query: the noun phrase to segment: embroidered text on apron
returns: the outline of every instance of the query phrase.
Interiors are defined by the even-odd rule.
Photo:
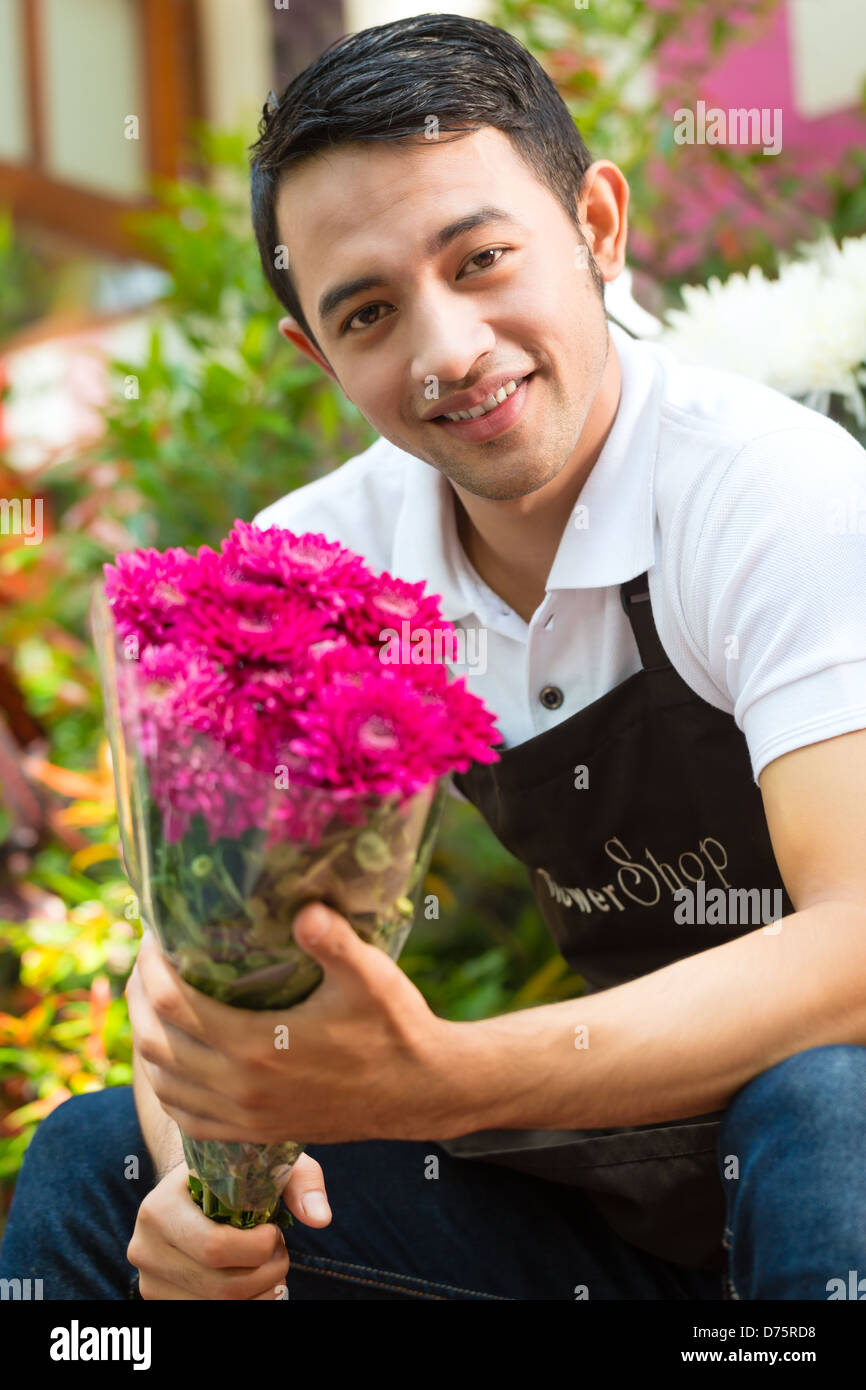
[[[540,909],[563,956],[593,992],[617,985],[749,932],[794,910],[776,866],[759,791],[753,780],[746,740],[730,715],[699,698],[670,664],[656,631],[645,573],[621,586],[622,597],[644,668],[557,726],[501,753],[501,760],[454,776],[454,784],[475,804],[500,841],[527,866]],[[724,1196],[715,1150],[721,1111],[667,1123],[602,1130],[488,1130],[442,1142],[451,1155],[494,1162],[583,1189],[622,1238],[660,1257],[693,1267],[723,1269]],[[694,922],[683,921],[687,904],[673,895],[683,886],[693,891]],[[758,891],[734,895],[728,889]]]

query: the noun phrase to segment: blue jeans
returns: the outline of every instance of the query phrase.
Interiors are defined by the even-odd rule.
[[[298,1222],[285,1234],[291,1262],[287,1282],[290,1299],[574,1300],[581,1285],[590,1299],[827,1299],[827,1281],[866,1267],[866,1046],[825,1046],[796,1054],[756,1077],[734,1096],[720,1125],[718,1157],[727,1203],[728,1274],[693,1270],[657,1259],[619,1239],[580,1191],[489,1164],[452,1158],[431,1141],[372,1141],[308,1147],[322,1165],[334,1219],[329,1227],[315,1231]],[[136,1273],[125,1257],[139,1204],[155,1182],[153,1169],[137,1118],[131,1086],[74,1096],[43,1120],[24,1158],[0,1252],[0,1278],[42,1278],[45,1300],[126,1300]]]

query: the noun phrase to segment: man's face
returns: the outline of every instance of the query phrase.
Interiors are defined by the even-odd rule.
[[[276,208],[280,242],[286,244],[301,305],[339,384],[376,431],[401,449],[431,464],[466,492],[490,499],[518,498],[533,492],[558,475],[573,453],[600,384],[609,344],[604,307],[577,229],[553,194],[538,181],[501,130],[485,127],[462,138],[338,146],[299,165],[282,182]],[[451,424],[433,417],[462,408],[451,397],[529,377],[489,414],[471,422]],[[487,208],[486,219],[433,246],[436,233]],[[323,297],[361,277],[371,280],[323,313]]]

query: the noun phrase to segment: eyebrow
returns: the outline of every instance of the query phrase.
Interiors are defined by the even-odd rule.
[[[504,210],[488,205],[457,219],[436,231],[425,244],[424,253],[429,258],[439,253],[460,236],[482,225],[505,222],[518,226],[513,217]],[[327,321],[342,303],[365,291],[374,289],[387,282],[380,273],[371,273],[336,284],[324,292],[318,301],[318,312],[321,323]]]

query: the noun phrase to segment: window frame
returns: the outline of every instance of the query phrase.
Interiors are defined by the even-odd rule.
[[[143,254],[125,221],[130,212],[153,206],[153,195],[115,197],[59,179],[45,168],[45,144],[42,117],[42,75],[39,70],[39,36],[44,17],[42,0],[18,0],[22,41],[21,68],[25,76],[29,154],[21,164],[0,159],[0,200],[8,204],[17,218],[64,233],[88,246],[118,255]],[[140,113],[145,177],[175,177],[184,168],[183,145],[193,121],[201,118],[203,106],[195,0],[133,0],[138,20],[138,55],[145,109]]]

